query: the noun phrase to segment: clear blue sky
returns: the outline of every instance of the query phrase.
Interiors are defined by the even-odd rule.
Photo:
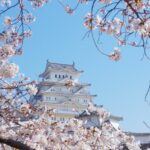
[[[90,37],[83,40],[82,39],[87,30],[83,26],[83,18],[86,13],[88,8],[80,7],[76,13],[72,15],[69,15],[64,12],[62,7],[55,1],[53,1],[41,9],[35,11],[34,13],[37,17],[37,21],[32,24],[33,34],[32,38],[26,40],[24,48],[24,55],[15,59],[15,60],[20,66],[21,70],[25,75],[29,76],[33,79],[38,79],[38,75],[43,72],[45,68],[46,60],[48,59],[53,62],[64,63],[71,64],[74,60],[76,67],[80,70],[85,70],[80,81],[90,83],[93,85],[89,88],[92,94],[96,94],[99,96],[95,99],[95,103],[102,105],[115,115],[123,116],[124,120],[121,124],[122,129],[128,131],[146,132],[150,132],[144,125],[142,121],[147,121],[150,125],[150,107],[144,102],[144,98],[150,79],[150,61],[145,59],[141,61],[142,54],[143,54],[141,49],[134,49],[130,47],[124,47],[122,50],[122,59],[118,62],[113,62],[108,59],[100,54],[96,49]],[[103,44],[102,48],[107,50],[111,50],[115,46],[114,42],[111,37],[105,37],[100,40]]]

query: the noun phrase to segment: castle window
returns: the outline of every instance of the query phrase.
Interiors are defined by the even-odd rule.
[[[63,77],[64,78],[65,78],[64,74]]]
[[[52,121],[53,119],[55,122],[56,118],[57,117],[52,117]]]
[[[92,121],[90,117],[89,119],[87,120],[91,122]]]
[[[59,78],[61,78],[61,75],[59,75]]]
[[[49,101],[50,99],[50,97],[46,97],[46,100]]]
[[[51,91],[55,91],[54,87],[53,89],[52,87]]]
[[[60,118],[61,122],[62,121],[66,120],[64,118]]]
[[[84,100],[85,104],[87,101],[88,100]]]
[[[72,76],[70,76],[70,79],[72,79]]]
[[[55,74],[55,78],[57,78],[57,74]]]
[[[51,101],[55,101],[56,99],[56,97],[51,97]]]

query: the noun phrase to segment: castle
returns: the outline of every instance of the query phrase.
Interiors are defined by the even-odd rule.
[[[75,64],[74,63],[70,65],[66,64],[52,63],[48,61],[47,62],[46,67],[44,72],[38,76],[42,78],[41,82],[39,84],[39,93],[37,93],[41,96],[42,100],[42,104],[49,106],[52,108],[56,109],[55,116],[51,119],[54,121],[65,121],[83,112],[87,107],[89,103],[93,103],[93,100],[96,95],[91,95],[88,90],[88,88],[90,84],[80,82],[79,79],[80,76],[83,71],[80,71],[75,68]]]
[[[54,63],[47,61],[45,71],[41,74],[39,76],[41,79],[38,86],[39,91],[38,93],[38,97],[39,95],[42,102],[40,104],[45,105],[56,110],[55,113],[54,117],[51,117],[52,121],[61,121],[63,122],[68,120],[73,117],[77,116],[83,119],[83,120],[88,118],[87,125],[88,126],[94,125],[94,123],[97,127],[99,124],[97,117],[95,115],[89,116],[86,115],[84,111],[87,109],[89,103],[93,103],[94,105],[94,99],[97,95],[93,95],[88,91],[88,87],[91,85],[87,83],[83,83],[79,82],[80,76],[83,72],[84,71],[77,70],[74,63],[70,65],[68,64],[64,64]],[[118,122],[122,120],[122,117],[115,116],[111,115],[110,119],[114,125],[118,127],[119,123]]]

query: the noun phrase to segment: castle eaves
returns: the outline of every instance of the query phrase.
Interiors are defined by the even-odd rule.
[[[40,74],[39,77],[45,76],[49,71],[66,71],[74,73],[82,73],[85,72],[81,70],[81,71],[76,69],[75,67],[75,63],[71,64],[67,64],[53,63],[47,60],[46,68],[45,69],[44,73]]]
[[[78,114],[80,115],[76,117],[78,118],[79,117],[80,118],[85,117],[98,116],[99,116],[97,112],[88,113],[85,111],[83,112],[80,114]],[[118,116],[110,115],[109,119],[113,120],[122,121],[123,119],[123,117]]]
[[[75,64],[74,63],[72,64],[66,64],[54,63],[47,61],[47,67],[53,69],[60,70],[61,69],[65,69],[66,70],[67,69],[74,72],[82,72],[84,71],[80,71],[75,68]]]

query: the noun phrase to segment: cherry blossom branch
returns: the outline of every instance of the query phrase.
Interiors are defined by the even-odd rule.
[[[150,129],[150,125],[149,125],[144,121],[143,120],[144,125],[149,129]]]
[[[141,20],[142,23],[143,21],[140,17],[138,12],[135,10],[130,2],[132,1],[129,0],[124,0],[133,12],[137,17],[138,18]]]
[[[1,10],[0,15],[0,16],[9,10],[17,6],[18,5],[19,5],[19,0],[18,1],[16,4],[15,4],[11,6],[4,10]]]

